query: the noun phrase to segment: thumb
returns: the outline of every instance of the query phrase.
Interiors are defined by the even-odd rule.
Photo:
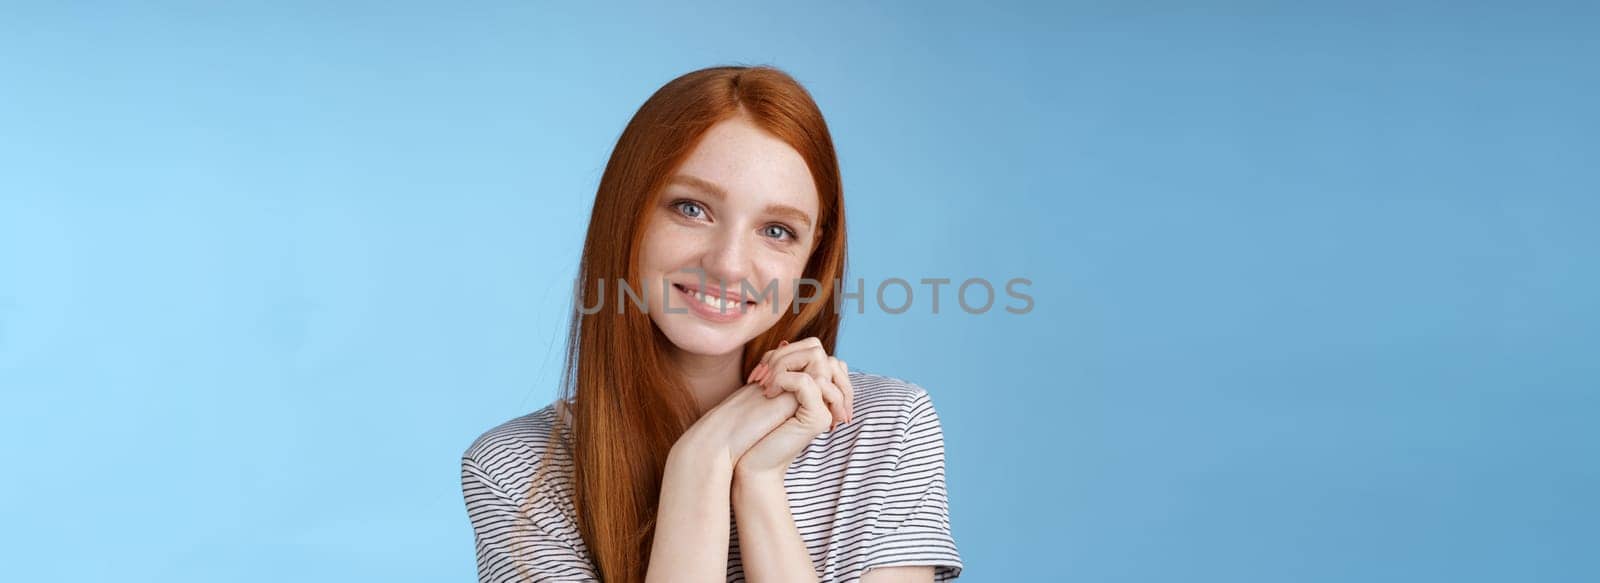
[[[795,415],[796,419],[808,428],[820,428],[828,426],[832,419],[832,413],[828,408],[821,393],[821,389],[811,375],[801,372],[786,372],[781,374],[789,376],[791,385],[795,388],[794,392],[799,404],[799,408]]]

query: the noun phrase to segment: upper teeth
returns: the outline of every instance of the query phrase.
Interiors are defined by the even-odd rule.
[[[733,307],[734,302],[725,300],[696,291],[690,293],[696,299],[707,305],[720,310],[725,310]]]

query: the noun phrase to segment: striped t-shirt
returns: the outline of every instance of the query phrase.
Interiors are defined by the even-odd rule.
[[[854,391],[853,418],[849,423],[818,435],[791,463],[784,480],[792,515],[821,581],[855,582],[873,566],[935,565],[935,582],[957,579],[963,567],[949,522],[942,427],[929,395],[921,386],[895,378],[853,371],[849,378]],[[595,569],[575,521],[570,451],[558,446],[551,459],[544,459],[560,401],[501,424],[479,436],[463,454],[461,475],[464,503],[475,534],[478,575],[481,583],[516,581],[596,581]],[[736,521],[730,524],[728,582],[744,582]],[[551,465],[536,489],[530,482],[542,463]],[[562,431],[563,443],[571,444],[571,432]]]

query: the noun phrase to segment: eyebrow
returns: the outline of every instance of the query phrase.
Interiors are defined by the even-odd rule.
[[[728,194],[722,187],[710,181],[689,174],[676,174],[669,180],[669,184],[679,184],[700,190],[720,199],[726,200]],[[812,222],[806,212],[792,206],[774,203],[767,206],[762,210],[767,214],[786,217],[801,223],[809,230],[812,226]]]

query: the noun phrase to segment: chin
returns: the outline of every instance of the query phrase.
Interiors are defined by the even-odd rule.
[[[718,356],[740,351],[749,340],[743,328],[718,329],[691,322],[667,322],[664,327],[659,321],[657,325],[677,349],[692,354],[704,356]]]

